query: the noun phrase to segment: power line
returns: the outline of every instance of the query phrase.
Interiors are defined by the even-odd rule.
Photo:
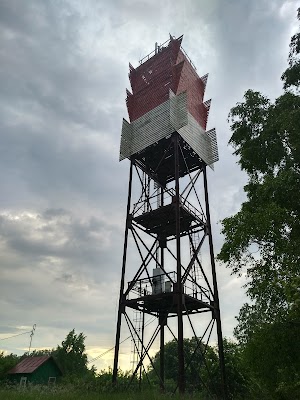
[[[113,346],[113,347],[107,350],[103,353],[94,358],[89,361],[88,360],[88,364],[97,360],[111,351],[115,349],[115,346]],[[146,323],[145,326],[145,327],[152,323],[156,318],[155,316],[152,320],[148,321],[147,325]],[[130,338],[131,338],[132,335],[130,335],[122,341],[119,343],[121,344],[123,343]]]
[[[5,340],[19,336],[26,334],[28,334],[32,332],[33,331],[28,331],[18,334],[14,335],[4,338],[0,338],[0,340]]]
[[[111,351],[114,350],[115,346],[113,346],[113,347],[107,350],[103,353],[89,361],[88,360],[88,364],[97,360]],[[121,344],[127,340],[131,337],[131,335],[129,336],[119,343]]]

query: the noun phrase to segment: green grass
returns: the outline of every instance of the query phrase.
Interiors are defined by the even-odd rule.
[[[91,393],[75,390],[72,391],[58,388],[50,391],[46,389],[39,388],[41,389],[33,388],[35,389],[27,389],[23,390],[19,389],[0,389],[0,399],[3,400],[71,400],[160,400],[179,399],[179,395],[162,394],[158,392],[145,391],[141,392],[134,392],[98,393],[93,392]],[[183,398],[188,399],[196,398],[196,396],[188,396],[188,395]]]

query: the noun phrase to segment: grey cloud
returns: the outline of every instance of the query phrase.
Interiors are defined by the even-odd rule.
[[[44,218],[52,220],[51,219],[53,218],[66,216],[70,216],[70,212],[62,208],[56,208],[58,209],[50,208],[48,209],[46,209],[42,214]]]
[[[65,283],[73,283],[74,281],[74,276],[72,274],[68,273],[63,273],[58,277],[56,278],[57,280],[62,282]]]
[[[1,102],[6,104],[5,113],[2,117],[3,128],[1,132],[6,169],[14,162],[13,169],[17,169],[20,162],[26,179],[29,175],[31,182],[38,182],[33,173],[44,173],[40,181],[53,187],[53,183],[47,174],[56,171],[55,181],[59,181],[61,172],[71,168],[69,176],[62,176],[64,182],[78,184],[78,180],[84,183],[97,171],[102,172],[105,155],[100,146],[96,151],[92,146],[84,148],[86,153],[82,154],[80,149],[74,149],[77,133],[86,138],[93,134],[101,140],[102,133],[112,141],[118,139],[121,122],[112,117],[119,108],[115,101],[110,101],[119,82],[118,63],[114,60],[99,56],[97,60],[88,62],[77,48],[78,35],[67,35],[66,40],[62,40],[65,28],[63,23],[72,22],[73,26],[78,26],[78,20],[66,21],[57,15],[45,20],[43,24],[36,24],[37,14],[30,9],[42,8],[45,15],[53,13],[37,2],[32,6],[19,11],[18,18],[22,18],[23,22],[16,20],[15,24],[23,29],[28,26],[33,26],[26,34],[22,31],[17,37],[3,37],[1,58],[2,64],[1,75],[2,89]],[[13,16],[16,8],[24,6],[24,3],[7,2],[2,5],[7,10],[2,15]],[[82,168],[82,162],[94,161],[92,165]],[[14,24],[8,23],[10,29],[14,31]],[[111,103],[108,111],[102,107]],[[116,144],[115,160],[118,157]],[[73,128],[77,129],[72,138]],[[97,184],[94,180],[93,185],[96,189]],[[90,130],[87,134],[86,127]],[[54,38],[52,32],[56,32]]]
[[[18,258],[20,264],[16,263],[13,269],[26,267],[31,274],[37,268],[54,270],[59,278],[64,280],[66,276],[71,276],[80,274],[84,271],[86,278],[98,283],[105,277],[108,282],[114,278],[114,269],[108,268],[108,265],[118,266],[121,258],[120,252],[122,237],[120,229],[92,216],[89,220],[78,220],[65,212],[56,213],[54,222],[53,217],[49,220],[49,211],[46,210],[47,220],[40,215],[32,216],[28,215],[0,216],[0,235],[4,252],[6,252],[8,260],[2,262],[2,268],[6,269],[6,263],[10,263],[9,258],[14,255],[13,259]],[[117,244],[117,251],[112,250]]]

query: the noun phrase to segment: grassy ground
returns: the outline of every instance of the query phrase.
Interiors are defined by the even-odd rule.
[[[0,389],[0,399],[3,400],[69,400],[161,400],[180,399],[177,395],[165,395],[155,392],[147,391],[149,392],[135,393],[122,392],[112,393],[87,393],[76,391],[56,390],[50,391],[46,391],[42,389],[38,390],[21,390],[9,389],[11,390]],[[183,398],[187,400],[189,399],[196,398],[191,396],[186,396]]]

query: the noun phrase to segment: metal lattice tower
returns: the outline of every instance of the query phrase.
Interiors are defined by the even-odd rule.
[[[142,60],[136,69],[130,64],[129,76],[132,92],[127,90],[127,105],[130,121],[123,120],[120,153],[120,160],[130,159],[130,166],[127,209],[120,290],[113,375],[113,383],[117,380],[118,361],[122,320],[125,319],[135,345],[138,361],[132,377],[146,370],[145,363],[153,364],[150,351],[155,339],[160,338],[160,365],[157,374],[162,391],[165,387],[165,369],[164,350],[166,333],[177,340],[178,362],[178,388],[180,393],[185,392],[185,366],[192,361],[185,358],[184,350],[184,338],[187,331],[192,332],[197,342],[197,351],[202,351],[204,341],[208,345],[214,331],[217,339],[223,391],[225,399],[225,368],[218,292],[210,217],[206,169],[219,160],[215,130],[205,131],[211,101],[203,101],[207,76],[199,77],[193,65],[181,47],[182,36],[177,39],[171,38]],[[141,262],[134,267],[134,273],[128,273],[128,257],[134,251]],[[142,327],[137,330],[130,310],[143,312]],[[147,315],[156,318],[157,324],[155,330],[147,336],[148,327],[144,320]],[[206,266],[199,255],[206,242],[207,248]],[[196,332],[201,326],[202,332]]]

